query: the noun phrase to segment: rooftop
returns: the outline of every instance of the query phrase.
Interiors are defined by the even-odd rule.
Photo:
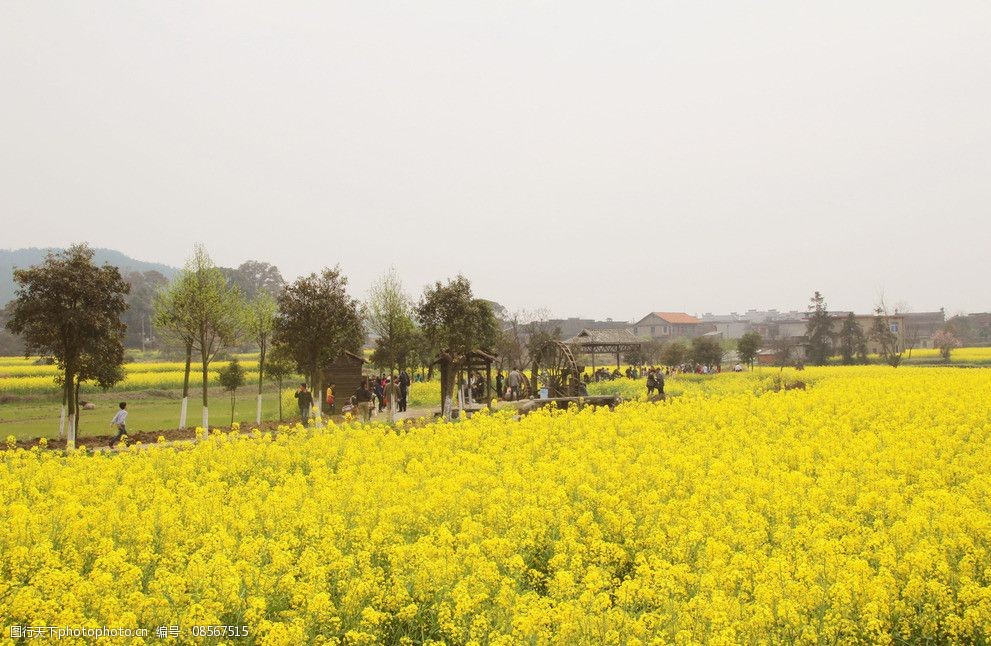
[[[565,341],[566,344],[572,345],[595,344],[638,344],[642,343],[642,339],[634,335],[626,328],[611,328],[607,329],[584,329],[576,335]]]
[[[696,324],[701,323],[700,319],[683,312],[653,312],[652,314],[671,324]]]

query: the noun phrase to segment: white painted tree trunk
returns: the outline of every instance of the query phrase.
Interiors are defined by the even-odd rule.
[[[262,406],[262,395],[258,393],[257,397],[256,414],[256,424],[261,424]]]
[[[204,406],[202,409],[202,429],[209,431],[209,420],[208,407]]]
[[[187,414],[188,402],[188,397],[183,397],[181,401],[180,417],[179,424],[179,429],[186,429]]]
[[[75,449],[76,442],[75,415],[71,410],[68,415],[67,422],[68,423],[66,445],[67,449]]]
[[[390,424],[396,422],[396,407],[395,394],[399,390],[394,388],[390,395],[388,406],[388,416]]]
[[[452,412],[452,400],[449,395],[444,398],[443,408],[442,406],[443,417],[446,421],[450,421]]]
[[[65,425],[66,421],[67,409],[66,405],[62,405],[60,415],[59,430],[58,437],[60,438],[64,437],[65,431]]]

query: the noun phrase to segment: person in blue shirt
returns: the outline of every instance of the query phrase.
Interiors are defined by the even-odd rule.
[[[126,409],[126,402],[119,402],[119,410],[111,421],[110,426],[113,427],[117,427],[118,431],[117,435],[111,439],[109,445],[112,449],[116,443],[126,434],[126,420],[128,413]]]

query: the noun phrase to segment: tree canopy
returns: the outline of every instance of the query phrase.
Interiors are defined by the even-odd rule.
[[[416,314],[427,340],[435,351],[450,350],[462,356],[474,348],[494,348],[498,332],[498,325],[489,302],[473,297],[470,280],[460,275],[444,284],[439,281],[425,289],[420,302],[416,309]]]
[[[842,362],[848,365],[853,363],[857,360],[864,364],[867,360],[867,349],[866,338],[862,328],[851,311],[844,320],[838,337],[840,354],[842,358]]]
[[[819,291],[815,291],[808,308],[809,314],[806,328],[807,330],[808,352],[810,360],[816,365],[824,365],[832,353],[832,320],[829,314],[824,297]]]
[[[125,326],[121,319],[126,309],[129,287],[116,267],[108,265],[98,267],[92,263],[93,250],[85,245],[75,245],[64,251],[49,254],[42,264],[13,272],[18,287],[6,326],[12,332],[23,337],[26,352],[54,356],[62,372],[61,380],[64,390],[64,401],[70,406],[69,445],[73,447],[75,439],[76,390],[81,379],[92,379],[111,386],[120,377],[119,366],[123,359],[123,345]]]
[[[414,311],[413,305],[394,269],[391,270],[372,285],[366,307],[366,319],[370,332],[375,338],[375,347],[372,357],[373,364],[386,369],[406,368],[413,357],[418,340],[416,326],[413,319]]]
[[[760,335],[756,331],[751,331],[744,334],[737,342],[737,353],[740,361],[748,365],[752,368],[763,341]]]
[[[298,279],[284,288],[278,298],[279,311],[275,321],[274,340],[295,362],[300,373],[308,376],[316,391],[322,390],[321,370],[345,351],[359,352],[364,341],[363,312],[361,304],[346,292],[347,280],[336,266],[332,269],[326,268],[319,274],[312,273]]]

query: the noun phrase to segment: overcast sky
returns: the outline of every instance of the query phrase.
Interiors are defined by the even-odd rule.
[[[635,319],[651,310],[730,312],[751,308],[804,308],[813,289],[822,290],[831,308],[869,311],[880,295],[915,309],[990,310],[991,298],[991,2],[973,2],[522,2],[68,2],[0,1],[0,247],[59,246],[82,240],[145,260],[181,265],[196,241],[204,242],[218,264],[235,265],[248,258],[272,261],[288,278],[339,263],[359,296],[392,263],[413,293],[432,280],[465,273],[480,294],[516,309],[548,308],[553,314]]]

